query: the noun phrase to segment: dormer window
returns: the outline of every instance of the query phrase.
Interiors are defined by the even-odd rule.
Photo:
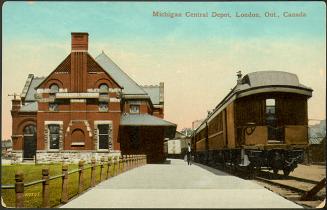
[[[52,84],[50,87],[50,92],[49,94],[50,98],[55,98],[55,95],[58,91],[59,93],[59,86],[56,84]],[[58,111],[58,104],[56,102],[53,102],[49,103],[49,111]]]
[[[108,96],[109,88],[107,84],[101,84],[99,87],[100,98],[99,99],[99,111],[102,112],[107,112],[108,110],[108,100],[109,100]]]
[[[50,87],[50,93],[55,93],[59,92],[59,86],[56,84],[52,84]]]
[[[109,92],[109,88],[107,84],[102,84],[99,86],[99,90],[100,94],[103,93],[108,93]]]

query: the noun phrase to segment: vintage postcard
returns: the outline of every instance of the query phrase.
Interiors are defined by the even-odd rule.
[[[324,2],[249,1],[221,2],[185,2],[63,1],[57,2],[35,1],[7,1],[2,4],[2,34],[1,203],[3,207],[24,208],[269,208],[313,208],[326,206],[326,162],[325,153],[326,135],[326,6]]]

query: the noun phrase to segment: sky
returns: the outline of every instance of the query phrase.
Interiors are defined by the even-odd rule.
[[[70,52],[71,32],[89,32],[89,52],[94,58],[103,51],[132,78],[140,85],[165,83],[165,119],[178,124],[178,130],[192,126],[193,121],[205,118],[207,111],[213,109],[236,84],[236,72],[241,70],[243,75],[251,72],[267,70],[285,71],[297,74],[301,83],[312,88],[313,94],[308,103],[308,119],[325,119],[326,113],[326,7],[322,2],[157,2],[5,2],[2,9],[2,139],[8,139],[11,135],[11,98],[8,94],[21,93],[28,75],[46,76],[55,69]],[[183,17],[153,17],[153,11],[172,13],[181,13]],[[210,17],[185,17],[186,12],[197,13],[208,13]],[[251,13],[258,13],[261,17],[236,17],[236,14]],[[230,14],[230,18],[211,17],[212,12]],[[305,17],[283,17],[285,13],[305,13]],[[266,12],[275,13],[277,17],[265,17]]]

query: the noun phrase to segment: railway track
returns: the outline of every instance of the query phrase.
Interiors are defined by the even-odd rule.
[[[318,181],[306,179],[300,177],[290,176],[285,177],[284,175],[276,174],[264,171],[260,171],[255,178],[257,180],[271,184],[289,190],[296,192],[302,195],[311,189],[316,185],[320,182]]]
[[[290,190],[298,193],[300,194],[302,194],[308,191],[294,186],[293,186],[281,183],[275,181],[260,177],[256,177],[255,179],[260,181],[268,183],[274,185],[284,188],[288,190]]]
[[[252,179],[262,185],[266,188],[280,195],[285,198],[294,202],[306,208],[310,208],[315,207],[326,197],[325,193],[321,193],[313,197],[312,201],[300,201],[301,197],[316,185],[320,182],[319,181],[306,179],[304,178],[293,176],[285,176],[281,174],[275,174],[268,171],[261,171],[257,173],[255,177],[249,178],[248,174],[244,171],[236,171],[232,169],[232,168],[228,166],[223,168],[220,166],[209,166],[225,172],[232,175],[247,179]]]
[[[292,201],[306,208],[314,208],[326,197],[326,193],[319,193],[308,200],[302,200],[301,197],[306,194],[314,187],[320,182],[318,181],[306,179],[300,177],[290,176],[285,177],[284,175],[276,174],[271,173],[266,171],[262,171],[253,179],[263,185],[266,188],[282,196],[287,199]]]

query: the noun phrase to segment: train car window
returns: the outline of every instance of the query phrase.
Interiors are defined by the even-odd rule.
[[[275,99],[266,99],[266,114],[275,114]]]

